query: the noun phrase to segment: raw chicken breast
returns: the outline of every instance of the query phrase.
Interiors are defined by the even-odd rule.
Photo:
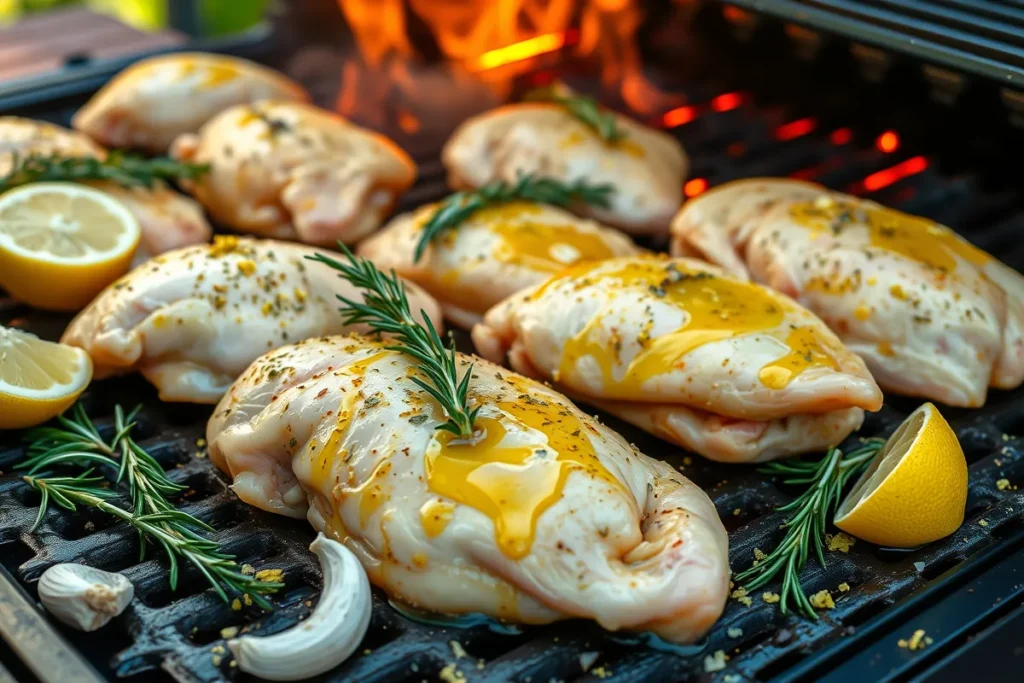
[[[175,250],[139,266],[105,290],[73,320],[60,341],[83,348],[90,354],[97,378],[137,370],[158,388],[161,400],[215,404],[235,379],[256,358],[270,349],[310,337],[366,330],[365,326],[345,326],[337,309],[336,294],[359,301],[362,294],[325,265],[305,259],[318,251],[296,244],[231,237],[217,237],[214,244]],[[412,311],[425,310],[436,326],[442,324],[439,308],[433,300],[413,284],[407,284]]]
[[[726,532],[708,496],[667,464],[646,457],[553,390],[484,361],[475,360],[469,397],[481,406],[475,438],[464,441],[436,428],[445,419],[439,406],[411,381],[417,361],[356,336],[311,340],[266,354],[252,365],[218,405],[206,430],[211,460],[234,477],[234,489],[245,502],[292,517],[306,516],[315,528],[345,543],[360,558],[371,579],[394,599],[418,608],[447,613],[479,612],[515,622],[545,623],[568,618],[591,618],[610,629],[647,630],[674,642],[692,642],[706,632],[724,609],[729,575]],[[473,359],[458,354],[463,373]]]
[[[465,328],[471,328],[491,306],[520,290],[540,283],[562,268],[583,261],[639,253],[639,249],[624,235],[590,220],[582,219],[558,207],[532,202],[511,202],[481,209],[456,227],[435,238],[417,263],[414,254],[424,224],[437,212],[437,204],[425,206],[415,212],[396,217],[382,230],[361,243],[358,252],[386,272],[392,270],[422,286],[440,302],[446,318]]]
[[[883,396],[860,359],[846,349],[818,318],[782,294],[732,278],[718,269],[695,260],[633,256],[569,268],[538,287],[516,295],[489,311],[473,331],[473,340],[484,357],[500,361],[507,354],[514,369],[529,375],[550,379],[575,396],[708,457],[728,461],[762,460],[834,446],[861,424],[862,409],[878,410]]]
[[[185,185],[218,221],[238,230],[269,237],[298,240],[314,245],[334,245],[338,240],[351,244],[378,228],[398,198],[415,180],[416,169],[412,160],[389,139],[355,125],[330,112],[303,103],[267,101],[229,108],[205,124],[197,135],[182,135],[172,145],[172,155],[179,159],[211,165],[211,172],[201,179]]]
[[[278,72],[237,57],[202,53],[179,53],[158,56],[139,61],[125,69],[100,90],[77,112],[72,121],[72,126],[107,146],[137,148],[159,154],[165,153],[178,135],[195,132],[208,120],[228,107],[264,99],[308,101],[310,97],[301,86]]]
[[[581,178],[592,184],[610,183],[615,186],[610,209],[588,206],[579,209],[588,216],[635,234],[666,234],[672,217],[680,205],[688,161],[680,144],[669,135],[622,116],[616,116],[618,125],[628,136],[615,144],[603,141],[596,132],[559,105],[543,103],[524,103],[505,106],[469,119],[457,129],[444,147],[442,159],[449,173],[449,184],[456,188],[475,188],[496,180],[514,182],[521,173],[549,177],[568,183]]]
[[[85,183],[120,200],[138,220],[142,232],[140,245],[136,255],[136,262],[171,249],[208,241],[212,231],[197,203],[162,184],[156,185],[153,189],[137,188],[126,188],[110,181],[93,181]],[[28,155],[58,155],[68,157],[104,157],[107,151],[83,135],[46,122],[16,117],[0,117],[0,177],[12,171],[15,156],[23,158]]]
[[[777,179],[753,179],[730,183],[689,201],[673,223],[673,253],[697,254],[722,265],[738,276],[747,276],[794,297],[821,317],[851,350],[863,357],[879,384],[887,390],[937,400],[953,406],[979,407],[986,401],[987,387],[1014,388],[1024,382],[1024,277],[937,223],[807,183]]]

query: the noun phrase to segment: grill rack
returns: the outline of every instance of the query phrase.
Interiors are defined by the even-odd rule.
[[[936,670],[973,635],[981,643],[989,626],[1011,617],[1024,598],[1017,572],[1024,572],[1024,492],[998,489],[997,480],[1024,481],[1024,390],[992,393],[984,410],[944,410],[962,443],[971,470],[966,522],[953,537],[914,552],[889,551],[858,542],[848,554],[829,552],[827,569],[810,562],[803,575],[808,590],[831,589],[837,605],[816,622],[785,616],[755,595],[750,608],[732,600],[698,653],[666,652],[579,620],[500,635],[485,624],[463,629],[420,624],[402,616],[375,590],[371,627],[359,652],[321,681],[435,681],[441,673],[468,681],[609,680],[863,680],[866,670],[879,673],[871,679],[904,679]],[[156,552],[139,564],[137,537],[96,515],[52,512],[35,535],[28,534],[39,500],[8,470],[23,454],[14,440],[0,441],[0,530],[0,564],[34,600],[37,576],[57,561],[80,561],[124,573],[135,585],[137,598],[122,617],[95,635],[58,630],[106,676],[131,681],[252,681],[235,669],[219,630],[233,625],[253,634],[283,630],[311,613],[320,583],[319,570],[307,547],[314,534],[307,524],[269,515],[238,502],[208,460],[195,457],[209,411],[205,408],[159,404],[152,389],[137,377],[95,382],[83,400],[100,427],[110,430],[113,403],[144,403],[138,440],[180,481],[191,486],[183,508],[218,526],[217,539],[243,563],[284,569],[287,587],[273,599],[279,609],[266,617],[248,608],[237,611],[219,601],[193,570],[184,570],[178,592],[169,592],[164,561]],[[913,157],[903,154],[886,155],[863,144],[834,145],[824,124],[799,137],[778,141],[776,127],[807,114],[798,107],[782,110],[760,104],[760,95],[744,94],[742,107],[708,113],[674,130],[692,158],[692,177],[703,177],[712,185],[742,176],[799,174],[838,189],[856,189],[859,180]],[[870,195],[884,203],[959,227],[968,238],[1014,267],[1024,270],[1024,215],[1019,193],[981,190],[983,180],[973,175],[948,176],[931,166]],[[791,491],[744,467],[732,467],[693,458],[621,422],[605,420],[648,454],[668,461],[710,493],[730,533],[731,565],[747,567],[756,547],[768,548],[781,537],[781,516],[770,510],[792,499]],[[407,209],[445,194],[441,164],[430,157],[419,159],[422,179],[402,204]],[[888,397],[884,409],[866,420],[861,436],[888,435],[918,402]],[[66,320],[0,304],[0,322],[15,321],[49,338],[57,337]],[[894,641],[924,627],[936,642],[923,652],[899,650]],[[23,112],[64,123],[79,102],[71,101]],[[688,102],[710,102],[722,89],[699,85],[684,91]],[[705,673],[704,657],[720,649],[731,657],[724,671]],[[954,598],[964,599],[954,625],[940,610]],[[451,642],[457,641],[469,656],[458,658]],[[459,335],[460,349],[471,349],[465,335]],[[738,141],[744,146],[740,155],[729,151]],[[838,667],[844,662],[863,664],[858,668]],[[844,581],[851,591],[836,592]]]

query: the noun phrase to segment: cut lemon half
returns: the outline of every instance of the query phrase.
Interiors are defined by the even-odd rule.
[[[954,432],[933,404],[926,403],[913,412],[892,435],[837,510],[834,521],[838,528],[858,538],[887,547],[911,548],[946,537],[956,531],[963,522],[968,488],[968,468],[962,449]]]
[[[92,375],[92,363],[87,353],[81,349],[41,340],[34,335],[20,330],[0,326],[0,429],[16,429],[34,426],[54,417],[70,407],[88,385]]]
[[[125,206],[109,195],[86,186],[70,183],[43,182],[21,186],[0,195],[0,285],[16,299],[36,307],[50,310],[73,311],[83,308],[104,288],[127,271],[141,235],[138,222]]]

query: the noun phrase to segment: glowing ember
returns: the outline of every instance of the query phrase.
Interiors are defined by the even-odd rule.
[[[896,151],[900,145],[900,138],[896,132],[890,130],[882,133],[876,140],[876,147],[881,151],[885,153],[891,153]]]
[[[917,156],[906,160],[887,169],[872,174],[866,177],[862,183],[864,189],[873,192],[891,185],[900,180],[923,171],[929,166],[926,158],[922,156]]]
[[[690,122],[698,117],[697,109],[692,106],[683,106],[671,110],[665,113],[662,118],[662,122],[664,126],[670,128],[680,126]]]
[[[703,178],[693,178],[684,184],[683,192],[686,197],[691,198],[703,193],[708,187],[708,181]]]
[[[775,137],[779,140],[786,141],[809,134],[815,130],[817,126],[816,119],[809,117],[784,124],[776,128],[775,133]]]
[[[511,63],[520,61],[562,48],[566,43],[566,36],[564,32],[542,35],[501,48],[488,51],[481,55],[471,67],[476,70],[484,70],[493,69]]]
[[[839,128],[832,132],[829,137],[831,142],[836,145],[844,145],[849,143],[853,137],[853,133],[851,129],[847,128]]]
[[[739,107],[743,102],[744,98],[741,93],[733,92],[720,95],[711,100],[710,104],[712,109],[718,112],[725,112]]]

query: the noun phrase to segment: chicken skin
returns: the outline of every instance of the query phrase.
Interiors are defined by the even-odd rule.
[[[417,608],[446,613],[480,612],[514,622],[537,624],[570,618],[592,618],[608,629],[646,630],[680,644],[698,639],[721,614],[729,587],[727,534],[709,497],[667,464],[648,458],[553,390],[495,365],[459,354],[460,375],[474,362],[469,400],[480,406],[474,438],[462,439],[436,428],[445,420],[440,406],[412,382],[418,361],[358,336],[308,340],[267,354],[253,364],[219,403],[206,429],[211,461],[233,477],[235,491],[244,501],[277,514],[307,518],[315,528],[347,545],[360,559],[371,579],[394,599]]]
[[[639,249],[621,233],[553,206],[531,202],[510,202],[481,209],[453,229],[434,239],[417,263],[414,254],[424,225],[437,211],[437,205],[425,206],[415,212],[396,217],[383,229],[360,244],[358,252],[386,272],[393,269],[400,275],[422,286],[440,302],[446,318],[459,326],[471,328],[489,308],[518,291],[540,283],[562,268],[587,260],[595,260],[638,253]]]
[[[712,459],[731,462],[762,461],[837,445],[862,423],[863,409],[878,410],[883,396],[860,358],[849,352],[818,318],[791,300],[768,289],[729,277],[723,271],[695,260],[634,256],[581,265],[561,272],[539,287],[517,294],[489,311],[473,331],[473,340],[484,357],[497,361],[507,356],[514,370],[553,381],[568,393],[655,434]]]
[[[172,144],[172,156],[185,161],[211,164],[211,171],[200,180],[184,184],[219,222],[242,232],[324,246],[342,242],[353,243],[378,228],[398,198],[415,180],[416,168],[411,158],[387,138],[359,127],[334,114],[306,104],[266,101],[229,108],[212,119],[195,135],[183,135]]]
[[[229,56],[200,53],[178,53],[158,56],[140,61],[127,68],[100,90],[77,112],[72,121],[73,127],[109,147],[136,148],[155,154],[164,154],[178,135],[196,132],[207,121],[219,112],[236,105],[267,99],[308,102],[309,96],[300,85],[277,72],[246,60]]]
[[[596,132],[559,105],[546,103],[523,103],[505,106],[469,119],[456,130],[444,147],[442,158],[449,175],[449,184],[455,188],[475,188],[497,180],[513,183],[522,173],[550,177],[566,183],[581,179],[593,184],[613,184],[616,189],[610,199],[611,206],[607,209],[591,206],[580,207],[585,215],[634,234],[666,234],[672,217],[679,208],[688,164],[687,158],[680,144],[672,136],[616,114],[619,128],[626,132],[626,138],[614,143],[604,142]]]
[[[336,294],[361,301],[361,292],[338,277],[329,266],[306,259],[317,251],[297,244],[219,236],[213,244],[171,251],[136,268],[101,293],[67,328],[61,342],[85,349],[92,358],[96,378],[138,370],[158,389],[162,401],[216,403],[230,385],[254,359],[271,349],[309,337],[359,331],[366,327],[344,325],[337,309]],[[436,326],[442,324],[438,304],[414,285],[407,285],[412,311],[425,310]]]
[[[123,187],[110,181],[92,181],[85,183],[120,200],[139,222],[142,233],[136,262],[171,249],[208,241],[212,231],[204,216],[201,208],[195,201],[176,192],[165,185],[159,184],[152,189]],[[30,155],[58,155],[66,157],[104,157],[107,151],[83,135],[49,123],[16,117],[0,117],[0,177],[11,172],[16,157],[21,158]]]
[[[888,391],[936,400],[952,406],[979,407],[985,403],[988,387],[1014,388],[1024,382],[1024,277],[939,224],[808,183],[779,179],[753,179],[729,183],[688,202],[673,223],[673,253],[698,255],[724,267],[737,277],[749,277],[797,299],[827,322],[849,349],[862,357],[880,385]]]

